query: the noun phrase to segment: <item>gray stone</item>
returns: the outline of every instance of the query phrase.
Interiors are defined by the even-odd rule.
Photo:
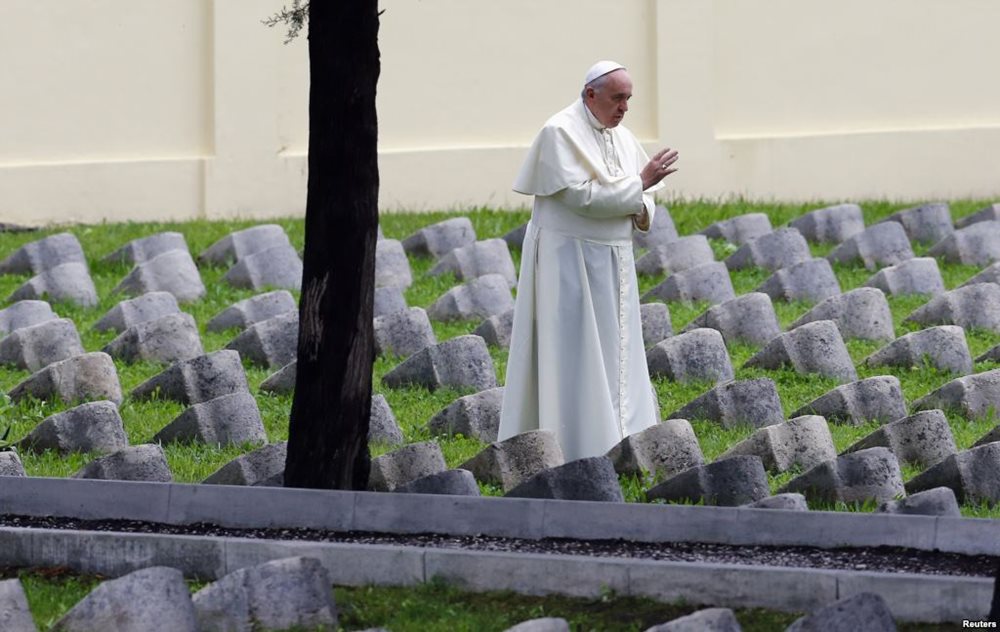
[[[273,368],[283,367],[297,358],[298,338],[298,311],[295,310],[255,323],[239,334],[226,345],[226,349],[238,351],[241,357],[256,365]]]
[[[780,328],[771,298],[767,294],[759,292],[751,292],[710,307],[685,327],[682,331],[690,331],[695,328],[704,327],[719,330],[728,345],[737,342],[743,342],[755,345],[763,345],[782,332]]]
[[[161,566],[155,566],[142,569],[112,580],[105,580],[80,601],[51,628],[60,632],[94,632],[99,630],[121,632],[147,632],[151,630],[169,630],[173,632],[197,632],[199,628],[188,587],[180,570]]]
[[[372,491],[391,491],[400,486],[425,476],[445,471],[447,467],[440,447],[434,440],[406,445],[394,451],[372,459],[368,488]]]
[[[8,301],[40,300],[46,297],[51,301],[58,302],[63,301],[72,303],[80,307],[87,308],[95,307],[98,303],[96,288],[85,263],[71,262],[46,269],[30,279],[18,288],[8,297]]]
[[[456,337],[435,345],[429,346],[414,354],[383,376],[382,381],[384,385],[394,388],[410,385],[420,385],[432,390],[445,386],[483,390],[497,386],[495,369],[485,341],[480,336],[466,335]]]
[[[513,260],[505,241],[498,238],[475,242],[469,245],[454,249],[442,256],[427,274],[431,276],[437,276],[447,273],[452,273],[458,281],[466,281],[489,274],[498,274],[506,279],[509,287],[514,287],[518,284]]]
[[[829,262],[821,258],[811,258],[776,271],[754,290],[766,294],[775,300],[817,302],[841,294],[841,289],[838,280]]]
[[[987,371],[957,378],[946,383],[937,389],[913,402],[913,410],[940,409],[959,411],[966,418],[980,418],[993,417],[1000,409],[1000,369]]]
[[[376,249],[375,284],[376,288],[393,287],[404,289],[412,286],[412,272],[401,241],[389,239],[384,239],[377,242]]]
[[[978,222],[996,220],[1000,220],[1000,203],[993,203],[967,216],[955,220],[954,224],[956,229],[961,229]]]
[[[481,495],[476,479],[470,471],[461,469],[454,469],[425,476],[395,488],[393,491],[404,493],[433,494],[471,496],[477,496]]]
[[[645,472],[653,474],[658,477],[670,477],[688,468],[704,464],[704,459],[697,438],[689,422],[684,419],[668,419],[634,434],[627,436],[607,453],[618,473],[629,475],[640,475]]]
[[[288,290],[278,290],[256,295],[233,304],[215,315],[206,325],[206,331],[216,332],[234,328],[242,330],[254,324],[291,311],[297,311],[298,307],[294,298]]]
[[[741,632],[742,629],[734,615],[733,611],[727,608],[707,608],[683,617],[678,618],[666,623],[649,628],[645,632]]]
[[[570,632],[570,628],[568,623],[565,619],[553,617],[529,619],[507,629],[503,632]]]
[[[815,373],[844,382],[857,380],[857,374],[849,353],[836,324],[830,320],[819,320],[804,325],[775,337],[745,363],[743,367],[754,367],[768,369],[776,369],[790,365],[797,373],[804,374]]]
[[[650,375],[654,377],[663,377],[678,382],[701,381],[712,381],[716,383],[732,380],[734,376],[733,368],[721,333],[714,329],[700,328],[668,338],[658,343],[647,351],[646,356]]]
[[[863,231],[865,227],[861,208],[856,204],[846,203],[814,210],[797,217],[789,222],[789,226],[797,228],[807,240],[813,242],[838,244]]]
[[[649,230],[645,232],[637,230],[633,232],[633,243],[636,248],[652,249],[678,240],[679,236],[668,208],[658,204],[654,209],[653,220]]]
[[[706,505],[737,506],[762,499],[769,495],[769,485],[766,473],[759,456],[740,455],[704,465],[692,467],[678,474],[649,490],[646,494],[648,501],[660,499],[670,502],[686,501],[695,502],[702,502]]]
[[[471,471],[478,481],[499,486],[505,491],[510,490],[542,471],[559,466],[565,462],[562,450],[553,434],[543,430],[536,430],[521,433],[503,441],[492,443],[475,456],[458,467]]]
[[[908,481],[906,485],[906,492],[912,494],[942,486],[951,488],[960,504],[975,504],[985,502],[991,505],[1000,503],[1000,442],[993,442],[948,456],[944,460]]]
[[[512,333],[514,314],[514,310],[511,309],[501,314],[488,317],[473,331],[473,334],[480,336],[486,341],[488,345],[504,348],[509,348]]]
[[[936,464],[958,451],[947,419],[941,410],[933,409],[908,416],[885,425],[860,440],[844,451],[852,452],[873,447],[885,447],[891,450],[900,462],[906,462],[926,468]]]
[[[217,470],[202,482],[206,484],[237,485],[254,486],[274,477],[283,475],[287,453],[287,441],[265,445],[230,461]]]
[[[556,499],[561,500],[579,500],[613,502],[624,502],[624,497],[615,471],[610,459],[605,456],[599,456],[579,459],[542,471],[521,483],[506,493],[506,497]]]
[[[61,453],[82,452],[113,453],[128,446],[128,439],[125,432],[122,419],[115,403],[110,401],[97,401],[81,405],[48,417],[38,424],[18,445],[20,449],[36,452],[51,450]]]
[[[39,300],[22,300],[0,311],[0,335],[6,335],[21,328],[39,324],[58,318],[48,302]]]
[[[0,581],[0,630],[7,632],[33,632],[37,631],[24,591],[19,579],[14,578]]]
[[[474,243],[476,239],[476,234],[471,222],[468,217],[460,217],[442,221],[423,228],[403,240],[403,247],[408,254],[421,255],[429,255],[438,259],[452,250]]]
[[[732,447],[720,456],[719,460],[739,455],[754,455],[760,458],[765,469],[772,472],[779,473],[795,468],[805,470],[825,461],[836,458],[837,454],[827,422],[823,417],[815,415],[806,415],[793,418],[786,422],[765,427],[758,430],[745,440]]]
[[[718,385],[690,402],[680,409],[668,415],[669,418],[704,419],[716,422],[726,428],[747,425],[758,428],[784,422],[783,408],[774,382],[767,378],[746,380],[739,380]]]
[[[459,398],[433,416],[427,425],[432,435],[446,435],[459,434],[488,443],[497,441],[504,387],[497,387]]]
[[[481,319],[506,312],[514,308],[514,300],[507,282],[503,276],[496,274],[489,274],[473,279],[461,285],[452,288],[440,297],[428,308],[427,313],[432,320],[439,321],[470,320]]]
[[[259,391],[275,394],[288,394],[293,393],[295,387],[297,359],[289,363],[263,380],[259,387]]]
[[[27,476],[23,465],[17,453],[13,451],[0,451],[0,476]]]
[[[130,363],[141,361],[148,361],[166,363],[190,359],[203,355],[204,351],[195,320],[190,314],[181,312],[133,325],[107,344],[102,350],[117,359]]]
[[[267,436],[256,401],[249,392],[238,392],[193,405],[184,411],[153,437],[153,441],[163,444],[174,442],[191,443],[202,443],[214,446],[241,445],[249,443],[260,444],[267,442]]]
[[[184,235],[178,232],[164,232],[133,240],[113,252],[102,259],[104,263],[124,263],[134,264],[147,261],[160,254],[173,250],[189,251]]]
[[[808,498],[828,502],[863,502],[871,500],[885,502],[905,494],[899,465],[895,456],[887,448],[875,447],[846,454],[817,465],[792,480],[781,488],[779,492],[801,492]]]
[[[0,341],[0,363],[14,366],[31,371],[37,371],[50,364],[81,354],[86,353],[74,323],[68,319],[56,319],[15,330]]]
[[[236,288],[249,289],[256,291],[272,288],[280,288],[299,291],[302,279],[303,264],[295,248],[290,245],[284,245],[253,253],[240,258],[226,273],[221,280]]]
[[[647,349],[656,344],[672,336],[672,327],[669,309],[665,303],[646,303],[640,305],[640,315],[644,345]]]
[[[86,268],[86,259],[81,246],[76,236],[70,233],[64,232],[47,237],[24,245],[0,262],[0,274],[29,274],[37,275],[51,268],[70,263],[80,263]]]
[[[783,493],[770,496],[746,505],[745,506],[749,508],[764,509],[775,509],[793,511],[808,511],[808,505],[804,495],[797,493]]]
[[[835,322],[843,338],[848,339],[852,338],[879,341],[892,341],[895,337],[892,314],[887,300],[883,292],[876,288],[857,288],[837,296],[833,296],[820,302],[789,326],[790,331],[811,322],[822,320],[831,320]]]
[[[714,223],[698,233],[711,238],[722,239],[737,245],[741,245],[756,237],[772,232],[772,227],[768,216],[763,213],[749,213]]]
[[[1000,441],[1000,425],[998,425],[977,440],[971,447],[978,447],[990,443]]]
[[[251,254],[269,249],[278,246],[289,246],[290,242],[287,235],[281,226],[274,224],[264,224],[233,232],[217,241],[199,255],[199,262],[211,265],[220,265],[238,261]]]
[[[655,275],[678,272],[701,264],[710,263],[716,259],[707,238],[703,235],[693,235],[677,238],[671,242],[652,246],[648,252],[636,261],[636,269],[639,274]]]
[[[372,397],[368,437],[369,443],[380,443],[390,445],[400,445],[404,443],[404,435],[384,395],[374,393]]]
[[[964,287],[980,283],[991,283],[1000,284],[1000,262],[997,262],[985,267],[982,271],[971,277],[958,287]]]
[[[122,400],[122,391],[113,360],[108,354],[100,352],[93,352],[75,356],[49,365],[25,379],[9,391],[8,395],[15,402],[29,396],[41,400],[45,400],[54,397],[68,403],[86,400],[94,400],[107,399],[119,404]]]
[[[951,325],[931,327],[904,335],[868,356],[863,362],[869,366],[895,366],[920,368],[926,363],[938,369],[964,375],[972,372],[973,364],[963,328]]]
[[[910,295],[915,294],[938,295],[944,293],[945,289],[943,280],[936,260],[932,257],[915,257],[899,264],[881,269],[868,279],[862,286],[878,288],[888,295]]]
[[[123,448],[106,456],[100,457],[90,462],[73,475],[72,478],[113,480],[168,482],[172,481],[172,476],[162,447],[157,444],[143,444]]]
[[[648,302],[654,299],[669,301],[707,301],[712,304],[720,303],[736,297],[726,264],[722,262],[713,262],[692,267],[672,274],[642,297],[643,302]]]
[[[992,283],[980,283],[955,289],[933,298],[907,316],[904,322],[914,322],[925,326],[936,325],[957,325],[966,329],[978,328],[1000,333],[1000,286]]]
[[[506,233],[502,238],[507,244],[510,249],[515,250],[521,250],[523,246],[523,242],[526,234],[528,224],[524,223]]]
[[[437,340],[427,314],[421,307],[412,307],[407,310],[375,318],[373,327],[374,331],[375,349],[376,354],[381,355],[391,354],[396,356],[405,358],[430,345],[436,344]]]
[[[853,425],[861,425],[875,419],[883,424],[906,417],[907,413],[899,379],[891,375],[886,375],[867,378],[836,387],[793,413],[793,417],[810,414],[822,415],[831,423]]]
[[[236,392],[249,391],[248,383],[238,352],[231,350],[220,350],[200,357],[175,363],[160,373],[147,380],[132,390],[130,396],[135,399],[147,399],[155,396],[180,402],[186,405],[196,404]]]
[[[132,299],[123,300],[103,315],[93,327],[96,331],[115,331],[120,333],[133,326],[145,322],[151,321],[168,315],[181,313],[176,298],[170,292],[156,291],[147,293]]]
[[[197,617],[198,629],[202,632],[217,632],[300,629],[332,631],[337,629],[337,610],[334,600],[329,573],[318,559],[306,557],[289,557],[237,570],[206,586],[193,595],[192,600]]]
[[[928,255],[934,257],[942,257],[946,262],[980,266],[984,266],[1000,260],[1000,220],[990,220],[976,223],[965,228],[958,230],[939,241],[928,251]]]
[[[911,495],[902,499],[886,502],[879,505],[876,510],[877,513],[885,513],[907,515],[925,515],[961,518],[961,512],[954,492],[949,487],[938,487]]]
[[[171,293],[180,303],[198,301],[205,295],[206,291],[198,270],[188,251],[172,250],[136,265],[128,275],[119,284],[113,292],[122,292],[132,295],[139,295],[155,291],[163,291]]]
[[[786,632],[856,632],[862,630],[866,632],[893,632],[897,629],[890,609],[881,596],[873,593],[862,593],[837,601],[793,622]]]
[[[912,241],[933,244],[950,235],[954,230],[948,203],[939,202],[926,204],[902,210],[895,213],[880,221],[885,222],[897,222],[902,225],[908,237]]]
[[[853,263],[859,261],[869,270],[881,265],[894,265],[915,257],[903,226],[896,222],[886,222],[872,225],[861,232],[848,238],[834,249],[826,258],[832,262]]]
[[[724,261],[730,270],[738,270],[757,267],[773,271],[789,267],[807,260],[811,258],[810,249],[804,237],[794,228],[781,228],[747,241]]]
[[[381,287],[375,289],[374,295],[373,316],[376,317],[406,310],[407,306],[406,300],[400,288],[396,287]]]

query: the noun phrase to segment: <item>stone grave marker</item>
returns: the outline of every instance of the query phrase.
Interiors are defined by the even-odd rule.
[[[663,302],[640,304],[640,316],[644,346],[648,349],[654,345],[668,338],[673,335],[670,315],[668,306]]]
[[[702,502],[706,505],[723,506],[738,506],[759,500],[769,495],[768,479],[760,458],[756,456],[740,455],[711,463],[690,468],[655,486],[646,493],[647,500],[664,500],[670,502],[685,501]]]
[[[754,455],[760,458],[765,469],[772,472],[780,473],[796,467],[806,470],[820,463],[836,458],[837,455],[832,436],[826,421],[823,417],[815,415],[806,415],[791,419],[784,423],[770,425],[755,431],[750,437],[728,449],[717,460],[721,460],[740,455]]]
[[[859,261],[868,269],[874,269],[879,266],[895,265],[915,256],[903,226],[897,222],[886,222],[873,225],[847,239],[833,250],[827,257],[828,261],[852,264]]]
[[[870,366],[895,366],[911,368],[919,368],[928,363],[938,369],[964,375],[972,372],[973,364],[963,328],[952,325],[931,327],[904,335],[873,353],[863,360],[863,364]]]
[[[819,397],[792,413],[793,417],[810,414],[821,415],[830,423],[854,425],[861,425],[872,420],[877,420],[884,424],[907,416],[906,405],[898,378],[890,375],[867,378],[839,386]]]
[[[95,452],[107,454],[115,452],[128,446],[128,441],[117,405],[110,401],[97,401],[83,404],[48,417],[41,422],[23,439],[18,444],[19,449],[35,452],[51,450],[64,454],[74,452]]]
[[[713,223],[698,233],[714,239],[723,239],[738,246],[743,244],[756,237],[772,232],[770,220],[765,213],[750,213]]]
[[[436,344],[437,340],[427,314],[421,307],[412,307],[404,311],[398,312],[382,316],[376,317],[373,324],[375,345],[376,355],[390,354],[405,358],[427,346]]]
[[[25,244],[0,262],[0,274],[29,274],[37,275],[51,268],[70,263],[78,263],[83,265],[86,271],[86,259],[81,246],[76,236],[67,232],[49,236],[36,241]]]
[[[636,248],[651,249],[679,240],[679,236],[668,208],[658,204],[654,210],[652,222],[649,230],[645,232],[637,230],[633,232],[633,243]]]
[[[983,266],[1000,261],[1000,220],[990,220],[976,223],[958,230],[937,242],[928,252],[928,256],[941,257],[948,262],[968,265]]]
[[[217,470],[202,482],[206,484],[239,485],[250,486],[258,485],[270,479],[283,475],[287,453],[287,441],[265,445],[230,461]]]
[[[440,447],[434,440],[405,445],[392,452],[377,457],[372,460],[369,481],[369,491],[392,491],[399,486],[428,475],[446,471],[447,467]]]
[[[169,292],[181,303],[196,301],[202,298],[206,292],[204,285],[193,259],[188,251],[170,250],[136,265],[128,275],[119,283],[114,292],[122,292],[136,296],[155,291]]]
[[[452,250],[474,243],[477,238],[470,219],[466,217],[459,217],[442,221],[420,229],[403,240],[402,244],[405,251],[409,254],[439,258]]]
[[[725,260],[726,267],[731,270],[739,270],[757,267],[773,271],[789,267],[807,260],[811,258],[810,249],[804,237],[794,228],[781,228],[747,241]]]
[[[137,324],[158,319],[164,316],[181,313],[176,299],[171,293],[162,291],[153,291],[131,299],[127,299],[120,302],[104,314],[93,327],[96,331],[114,331],[120,333]]]
[[[949,487],[938,487],[913,494],[902,499],[884,502],[877,507],[876,513],[884,513],[906,515],[921,515],[940,516],[958,518],[962,517],[959,505],[954,492]]]
[[[264,224],[233,232],[217,241],[199,255],[198,259],[202,264],[213,265],[224,265],[236,262],[251,254],[269,249],[273,247],[289,246],[290,242],[287,235],[282,227],[276,224]]]
[[[881,221],[886,222],[896,222],[902,225],[907,235],[910,240],[928,244],[934,244],[951,234],[954,230],[951,217],[949,204],[942,202],[921,205],[896,212]]]
[[[841,290],[838,280],[829,262],[821,258],[809,258],[776,271],[753,291],[766,294],[774,300],[818,302],[840,294]]]
[[[816,305],[789,326],[790,331],[807,324],[821,320],[831,320],[835,322],[843,338],[853,338],[878,341],[892,341],[895,337],[892,314],[887,300],[883,292],[876,288],[856,288],[845,293],[827,298]]]
[[[393,492],[407,493],[453,495],[468,496],[481,496],[477,482],[472,473],[467,470],[455,469],[427,475],[395,488]]]
[[[410,384],[423,386],[431,390],[444,386],[482,390],[497,386],[494,366],[485,342],[480,336],[466,335],[456,337],[440,343],[426,347],[414,354],[383,376],[382,380],[384,385],[395,388]]]
[[[0,340],[0,364],[12,365],[32,372],[37,371],[52,363],[85,353],[81,339],[73,321],[66,319],[55,319],[15,330]]]
[[[871,500],[886,502],[904,494],[904,489],[898,462],[892,452],[886,448],[874,447],[846,454],[814,466],[782,487],[779,492],[800,492],[808,498],[828,502],[863,502]]]
[[[377,241],[376,249],[375,288],[392,287],[403,289],[412,286],[412,272],[401,241],[388,239]]]
[[[939,409],[955,410],[969,418],[981,418],[993,415],[1000,410],[1000,368],[957,378],[946,383],[937,389],[913,402],[913,410]]]
[[[406,300],[400,288],[396,287],[376,287],[374,294],[373,316],[376,317],[406,310],[407,306]]]
[[[850,382],[857,379],[857,372],[835,322],[828,320],[820,320],[806,324],[775,337],[745,363],[743,367],[754,367],[768,369],[778,369],[784,366],[790,366],[799,374],[815,373],[844,382]]]
[[[298,332],[298,310],[284,313],[256,323],[248,327],[226,345],[226,349],[231,349],[239,352],[240,356],[254,364],[275,369],[285,366],[297,358]]]
[[[655,299],[667,301],[707,301],[715,305],[736,297],[727,267],[724,262],[713,262],[695,266],[672,274],[642,297],[642,302],[649,302]]]
[[[626,437],[607,453],[618,473],[628,475],[640,475],[646,472],[659,476],[670,477],[688,468],[704,464],[704,458],[696,436],[690,423],[684,419],[668,419]]]
[[[933,298],[907,316],[904,322],[914,322],[923,326],[940,325],[956,325],[967,329],[978,328],[1000,333],[1000,285],[989,283],[980,283],[951,290]]]
[[[507,497],[614,502],[624,502],[624,498],[617,475],[611,462],[606,456],[599,456],[579,459],[541,471],[518,485],[506,493]]]
[[[947,457],[936,465],[916,476],[906,483],[906,492],[911,494],[943,486],[951,489],[961,504],[983,502],[994,504],[1000,502],[1000,442],[994,442],[960,452]]]
[[[210,445],[241,445],[247,443],[261,444],[267,442],[267,437],[256,401],[247,390],[223,396],[193,405],[184,411],[153,437],[154,442],[164,444],[173,442],[192,443],[202,443]]]
[[[286,290],[277,290],[256,295],[237,302],[218,313],[206,324],[206,331],[216,332],[234,328],[242,330],[254,324],[285,313],[298,310],[298,306],[292,294]]]
[[[428,422],[427,427],[432,435],[445,435],[460,434],[488,443],[496,441],[499,429],[501,405],[504,391],[503,387],[497,387],[459,398],[433,416]]]
[[[958,451],[947,419],[941,410],[933,409],[919,412],[884,425],[872,433],[861,439],[846,449],[845,453],[853,452],[873,447],[884,447],[890,449],[900,462],[910,463],[926,468],[934,465]]]
[[[189,251],[185,238],[182,233],[168,231],[133,240],[101,259],[105,263],[124,263],[135,264],[147,261],[160,254],[173,250]]]
[[[703,235],[692,235],[684,237],[680,237],[668,243],[651,246],[648,252],[639,258],[636,262],[636,269],[639,274],[651,275],[668,274],[688,269],[701,264],[710,263],[716,259],[707,238]]]
[[[511,310],[514,306],[514,300],[506,279],[499,274],[489,274],[472,279],[461,285],[452,288],[436,300],[427,310],[428,317],[436,321],[449,321],[482,319]]]
[[[93,352],[79,355],[50,364],[30,376],[11,389],[8,394],[12,401],[16,402],[28,396],[43,400],[57,398],[67,403],[89,400],[107,399],[119,404],[122,400],[122,391],[114,363],[110,356],[102,352]]]
[[[774,381],[766,377],[747,380],[736,380],[718,385],[693,400],[678,410],[668,415],[668,418],[705,419],[716,422],[726,428],[748,425],[757,428],[784,422],[783,408]]]
[[[993,203],[967,216],[955,220],[954,225],[956,229],[962,229],[975,223],[985,221],[1000,220],[1000,203]]]
[[[734,376],[734,371],[721,333],[714,329],[700,328],[668,338],[658,343],[648,350],[646,354],[648,368],[651,376],[662,377],[678,382],[699,381],[713,381],[717,383],[732,380]]]
[[[813,242],[838,244],[863,231],[865,227],[861,208],[856,204],[846,203],[813,210],[798,217],[789,222],[789,226],[798,229],[807,240]]]
[[[221,396],[249,390],[246,375],[241,362],[239,353],[233,350],[220,350],[189,360],[176,362],[160,373],[150,378],[132,390],[130,396],[135,399],[142,400],[157,396],[161,398],[177,401],[187,406],[211,400]]]
[[[518,434],[503,441],[495,441],[458,467],[471,471],[478,481],[499,486],[505,491],[509,491],[541,471],[556,467],[564,463],[564,455],[553,433],[543,430],[535,430]]]
[[[719,330],[727,345],[736,342],[743,342],[759,346],[765,344],[781,332],[771,298],[767,294],[759,292],[750,292],[710,307],[687,325],[682,331],[690,331],[696,328],[703,327]]]
[[[77,262],[69,262],[45,269],[13,291],[7,302],[30,300],[40,300],[47,297],[51,301],[66,301],[84,308],[92,308],[98,304],[97,292],[86,264]]]
[[[452,250],[442,256],[427,274],[431,276],[438,276],[449,272],[453,274],[458,281],[466,281],[489,274],[498,274],[505,278],[510,288],[517,287],[517,278],[513,261],[506,242],[498,238],[475,242]]]
[[[151,361],[165,363],[191,359],[203,355],[204,351],[195,320],[190,314],[179,312],[132,325],[107,344],[102,350],[117,359],[130,363],[141,361]]]
[[[52,309],[48,302],[39,300],[21,300],[4,309],[0,309],[0,335],[6,335],[18,329],[38,324],[59,318]]]
[[[302,278],[303,265],[296,250],[290,245],[283,245],[242,256],[227,272],[221,279],[233,287],[258,291],[270,288],[280,288],[299,291]]]
[[[113,453],[98,458],[90,462],[74,474],[71,478],[114,480],[165,482],[172,482],[172,475],[163,450],[159,444],[143,444],[123,448]]]
[[[488,345],[503,348],[509,348],[511,340],[514,316],[514,309],[510,309],[500,314],[487,317],[473,332],[474,335],[480,336],[486,341]]]

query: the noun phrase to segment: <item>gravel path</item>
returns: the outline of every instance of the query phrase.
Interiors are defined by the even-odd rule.
[[[1000,557],[980,555],[974,556],[891,547],[825,549],[797,546],[740,546],[682,542],[660,543],[639,543],[620,540],[518,539],[487,536],[454,536],[434,534],[394,534],[359,532],[342,532],[308,529],[234,529],[208,524],[174,525],[124,520],[80,520],[67,518],[0,515],[0,527],[63,529],[106,532],[146,533],[282,540],[316,541],[489,551],[627,558],[667,561],[719,563],[788,567],[962,576],[994,577],[1000,567]]]

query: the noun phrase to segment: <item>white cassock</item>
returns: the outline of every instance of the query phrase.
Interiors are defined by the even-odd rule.
[[[642,335],[637,282],[632,247],[633,216],[645,208],[652,222],[654,210],[653,192],[662,184],[643,192],[639,172],[649,159],[634,135],[624,127],[604,128],[581,99],[549,119],[534,141],[512,189],[536,197],[524,240],[499,432],[499,440],[538,428],[555,433],[567,461],[604,454],[623,438],[659,422],[659,413],[649,378]]]

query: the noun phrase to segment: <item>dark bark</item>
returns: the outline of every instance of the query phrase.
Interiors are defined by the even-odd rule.
[[[377,0],[315,1],[310,4],[309,25],[310,70],[308,188],[306,212],[304,265],[300,307],[297,374],[291,413],[284,485],[291,487],[342,489],[366,489],[370,463],[367,439],[369,424],[374,353],[373,322],[374,273],[378,218],[377,124],[375,98],[380,66],[377,36],[379,23]]]

